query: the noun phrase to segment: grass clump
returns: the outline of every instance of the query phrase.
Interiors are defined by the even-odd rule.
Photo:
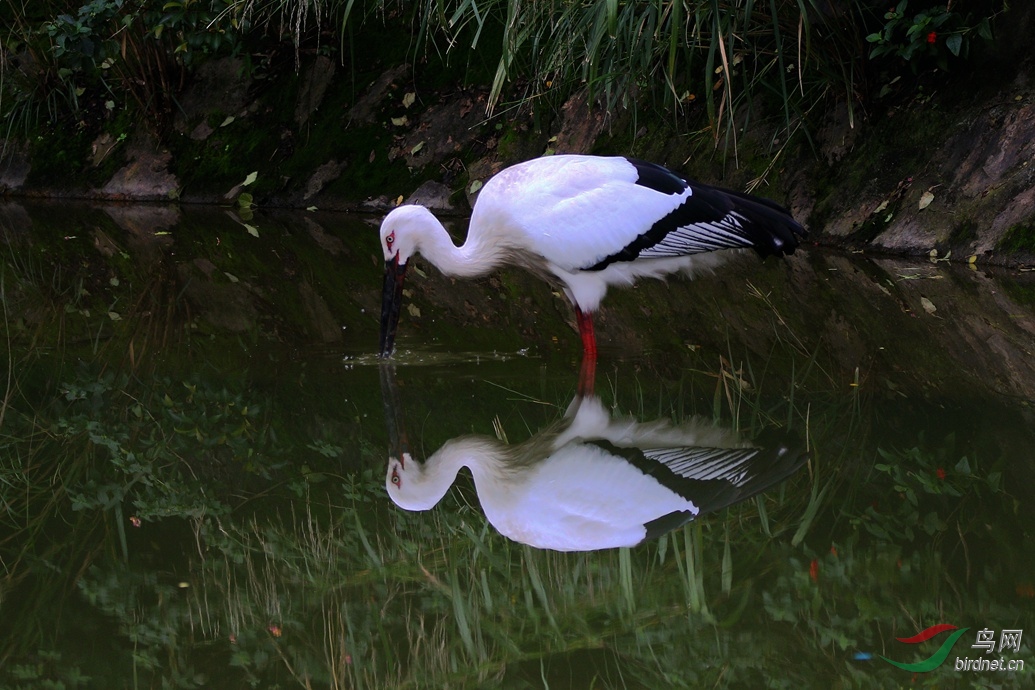
[[[1035,221],[1023,223],[1012,226],[1001,238],[996,245],[996,250],[1009,253],[1035,253]]]

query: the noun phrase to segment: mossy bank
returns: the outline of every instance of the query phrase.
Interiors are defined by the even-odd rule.
[[[851,108],[834,98],[787,120],[777,103],[758,97],[718,122],[702,99],[687,93],[677,108],[634,90],[609,104],[582,88],[569,97],[499,104],[488,116],[493,67],[470,60],[416,60],[390,25],[364,24],[349,55],[286,52],[256,69],[241,58],[211,59],[192,71],[167,122],[144,121],[128,112],[108,112],[70,126],[44,126],[4,142],[0,181],[7,196],[70,197],[381,212],[404,199],[417,199],[441,212],[467,214],[480,183],[508,164],[544,154],[567,152],[632,155],[663,163],[691,177],[768,196],[786,204],[808,227],[812,241],[866,250],[1015,265],[1035,262],[1035,170],[1035,97],[1031,43],[1032,10],[1014,9],[996,50],[972,58],[964,72],[929,69],[908,78],[890,78],[880,94],[854,100]]]

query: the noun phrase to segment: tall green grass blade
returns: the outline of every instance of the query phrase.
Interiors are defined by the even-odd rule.
[[[468,603],[460,587],[457,569],[452,569],[450,573],[451,589],[451,599],[453,607],[454,617],[461,640],[469,658],[473,660],[477,657],[468,614],[469,610]]]
[[[732,582],[733,568],[730,545],[729,526],[727,522],[724,531],[724,545],[722,562],[721,567],[721,585],[723,593],[728,595],[732,588]]]
[[[493,612],[494,606],[493,599],[489,585],[487,575],[484,568],[480,570],[480,581],[485,609],[487,613],[491,615]]]
[[[526,546],[523,551],[524,555],[524,561],[532,588],[552,628],[559,634],[562,634],[553,614],[549,599],[538,569],[536,554],[531,548]]]
[[[627,610],[631,613],[635,608],[634,588],[632,571],[631,552],[629,548],[620,548],[618,553],[619,559],[619,579],[623,596]]]
[[[368,539],[359,517],[359,513],[355,511],[354,518],[357,535],[369,559],[376,569],[381,569],[383,564],[377,551],[371,545]]]
[[[770,524],[765,503],[764,496],[758,494],[754,499],[759,516],[761,526],[764,534],[769,537],[773,537],[771,530]]]
[[[776,0],[770,0],[770,6],[772,18],[772,29],[775,45],[776,55],[778,66],[777,79],[780,89],[784,108],[786,124],[789,128],[791,121],[790,103],[786,80],[786,71],[784,57],[783,41],[779,23],[779,15],[776,4]]]
[[[792,546],[798,546],[804,539],[816,518],[825,498],[828,490],[834,482],[834,478],[830,479],[820,491],[818,488],[819,477],[818,472],[814,472],[814,477],[810,496],[810,500],[802,517],[802,519],[791,541]]]

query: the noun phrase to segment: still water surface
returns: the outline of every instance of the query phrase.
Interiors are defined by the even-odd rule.
[[[613,292],[597,323],[602,352],[589,396],[570,310],[558,294],[517,271],[467,283],[446,280],[427,267],[412,278],[392,368],[375,359],[381,267],[373,219],[315,213],[237,215],[229,209],[10,203],[1,206],[4,394],[0,417],[0,687],[827,687],[1030,687],[1035,593],[1030,492],[1035,478],[1035,284],[1030,273],[846,255],[810,248],[783,262],[737,261],[719,275]],[[405,495],[393,490],[390,448],[409,450]],[[972,659],[1001,660],[1013,670],[955,670]],[[900,642],[938,624],[954,625],[916,643]],[[431,480],[413,471],[441,466]]]

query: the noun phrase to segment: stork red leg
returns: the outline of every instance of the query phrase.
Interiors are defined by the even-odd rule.
[[[584,356],[581,364],[577,388],[577,394],[581,397],[590,397],[594,395],[595,387],[596,356]]]
[[[583,344],[584,357],[596,359],[597,351],[593,324],[592,313],[583,312],[577,305],[575,308],[578,326]]]

